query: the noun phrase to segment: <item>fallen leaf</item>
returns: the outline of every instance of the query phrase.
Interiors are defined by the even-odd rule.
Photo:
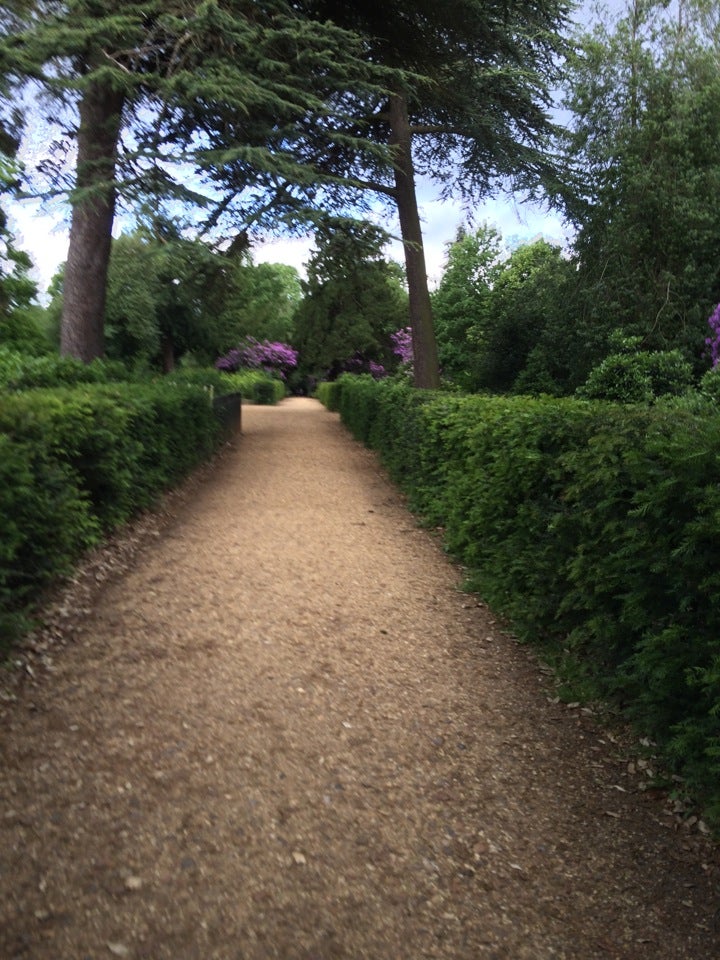
[[[121,957],[126,957],[130,955],[128,947],[121,943],[113,942],[108,942],[107,946],[109,950],[113,955]]]

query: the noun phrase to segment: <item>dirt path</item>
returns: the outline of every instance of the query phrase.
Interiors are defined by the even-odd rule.
[[[336,417],[312,400],[294,399],[275,408],[245,407],[243,436],[154,539],[149,537],[129,569],[100,588],[70,643],[58,652],[46,673],[17,690],[17,702],[1,703],[0,836],[0,956],[5,960],[100,960],[114,956],[166,960],[421,960],[425,958],[703,960],[720,956],[717,856],[690,833],[676,830],[657,795],[640,792],[627,760],[585,713],[550,702],[534,659],[494,625],[486,610],[458,591],[459,576],[427,533],[418,529],[369,453],[350,440]]]

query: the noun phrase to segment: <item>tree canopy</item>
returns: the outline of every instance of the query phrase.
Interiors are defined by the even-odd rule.
[[[408,0],[382,7],[368,1],[351,4],[322,0],[320,10],[344,26],[362,33],[367,39],[368,58],[402,72],[385,93],[360,100],[353,129],[364,129],[374,143],[390,146],[392,162],[335,144],[323,162],[330,170],[356,177],[365,188],[386,197],[397,208],[405,253],[417,386],[437,387],[439,371],[416,190],[416,177],[422,175],[439,183],[445,196],[457,192],[469,201],[489,195],[504,180],[529,191],[556,179],[557,175],[549,147],[550,122],[548,112],[551,85],[557,76],[569,6],[564,0],[456,0],[441,4],[428,0]],[[307,131],[310,143],[315,131]]]
[[[698,367],[709,313],[720,298],[720,223],[710,199],[720,193],[720,35],[718,6],[686,0],[670,14],[665,3],[632,1],[618,21],[601,21],[591,33],[580,36],[577,56],[570,61],[567,102],[573,117],[566,149],[575,174],[567,206],[579,233],[575,246],[584,298],[581,306],[587,325],[604,331],[606,340],[618,326],[649,349],[681,348]]]
[[[325,182],[335,185],[336,179],[309,165],[297,145],[299,125],[323,120],[326,139],[345,122],[348,90],[356,96],[376,88],[388,71],[365,58],[362,40],[335,25],[312,18],[312,4],[275,0],[260,4],[251,0],[148,0],[118,4],[95,0],[30,0],[12,7],[12,31],[0,40],[0,72],[20,94],[29,82],[40,85],[60,116],[68,140],[77,147],[74,182],[57,184],[70,190],[72,220],[65,276],[62,351],[88,360],[102,353],[107,269],[116,197],[158,205],[165,198],[191,202],[204,209],[210,224],[218,229],[223,220],[234,229],[296,217]],[[293,187],[305,185],[301,204]]]

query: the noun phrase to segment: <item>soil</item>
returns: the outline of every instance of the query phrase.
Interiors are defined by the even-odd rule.
[[[296,398],[274,407],[243,407],[243,434],[164,505],[96,554],[46,610],[46,626],[27,641],[6,673],[0,706],[0,956],[9,960],[100,960],[114,956],[148,960],[419,960],[430,959],[702,960],[720,956],[719,852],[695,818],[677,817],[667,796],[652,787],[652,763],[601,724],[590,710],[559,703],[546,670],[477,600],[461,591],[461,573],[443,554],[436,536],[418,526],[370,453],[352,440],[337,419],[313,400]]]

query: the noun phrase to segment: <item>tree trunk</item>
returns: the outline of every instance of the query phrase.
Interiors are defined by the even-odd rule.
[[[414,369],[415,387],[431,390],[440,386],[437,346],[434,332],[421,226],[417,201],[412,153],[412,140],[406,97],[401,92],[391,95],[389,114],[391,129],[390,141],[393,148],[395,191],[405,256],[409,298],[410,320],[414,357]]]
[[[168,335],[163,335],[161,341],[161,361],[163,374],[168,374],[173,372],[175,367],[174,344],[172,338]]]
[[[84,93],[79,107],[80,121],[77,142],[78,149],[75,197],[73,201],[68,254],[63,285],[63,308],[61,324],[61,353],[88,362],[101,356],[104,351],[103,326],[107,279],[116,196],[114,180],[124,95],[99,83],[92,83]]]

